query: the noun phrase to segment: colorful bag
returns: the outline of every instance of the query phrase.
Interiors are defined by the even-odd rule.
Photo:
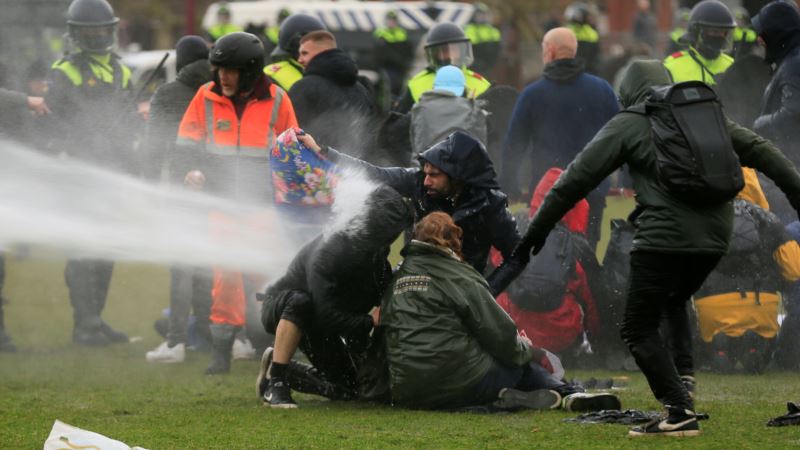
[[[276,204],[285,204],[309,206],[330,206],[333,202],[333,192],[338,178],[335,164],[321,158],[313,151],[304,146],[296,137],[303,130],[291,128],[283,132],[278,138],[278,143],[271,152],[270,163]]]

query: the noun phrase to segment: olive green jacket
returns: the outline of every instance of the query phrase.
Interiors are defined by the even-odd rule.
[[[392,397],[397,404],[409,407],[434,409],[441,407],[450,401],[462,398],[468,390],[482,379],[495,361],[504,366],[518,366],[531,362],[533,350],[518,338],[516,324],[495,302],[483,277],[468,264],[461,262],[452,252],[418,241],[412,241],[405,250],[406,257],[384,296],[381,311],[381,326],[385,331]]]
[[[632,251],[649,251],[669,253],[691,253],[722,254],[726,253],[732,229],[733,211],[731,202],[711,207],[698,207],[687,204],[674,197],[657,182],[655,150],[648,118],[638,114],[621,112],[610,120],[567,168],[547,196],[531,223],[525,238],[526,242],[540,242],[570,208],[616,169],[627,163],[633,181],[637,208],[634,223],[636,228]],[[790,162],[773,144],[747,129],[728,121],[728,129],[734,148],[743,166],[751,167],[762,172],[774,181],[786,194],[795,209],[800,208],[800,176]],[[651,86],[670,84],[669,75],[658,61],[640,61],[631,65],[620,87],[620,99],[625,108],[644,101]]]

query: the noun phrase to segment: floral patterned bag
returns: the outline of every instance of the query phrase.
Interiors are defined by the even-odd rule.
[[[291,128],[283,132],[278,138],[278,143],[272,151],[270,159],[275,199],[275,204],[285,204],[311,206],[330,206],[333,202],[333,192],[338,178],[335,164],[321,158],[313,151],[304,146],[297,138],[298,134],[302,133],[301,129]]]

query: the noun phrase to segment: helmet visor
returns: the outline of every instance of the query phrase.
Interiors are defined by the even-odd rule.
[[[115,42],[116,23],[111,25],[95,26],[86,26],[70,25],[70,35],[77,46],[85,51],[104,53],[112,50]]]
[[[426,55],[428,60],[429,66],[436,68],[442,67],[446,65],[453,65],[459,67],[467,67],[471,65],[474,60],[472,52],[472,47],[470,41],[464,41],[460,42],[454,42],[438,44],[426,48]]]
[[[703,49],[710,53],[717,53],[731,51],[733,44],[733,30],[730,28],[704,26],[700,28],[697,45],[698,49]]]

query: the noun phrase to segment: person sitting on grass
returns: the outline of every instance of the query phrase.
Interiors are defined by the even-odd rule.
[[[458,409],[485,405],[498,410],[564,408],[573,411],[620,409],[620,402],[615,395],[581,393],[579,388],[561,382],[536,362],[544,358],[544,351],[533,347],[529,339],[518,334],[515,323],[494,301],[486,281],[473,267],[464,261],[461,251],[462,231],[446,213],[434,212],[422,219],[414,228],[413,239],[404,250],[405,259],[386,292],[381,307],[380,325],[385,333],[393,402],[399,406],[424,409]]]

